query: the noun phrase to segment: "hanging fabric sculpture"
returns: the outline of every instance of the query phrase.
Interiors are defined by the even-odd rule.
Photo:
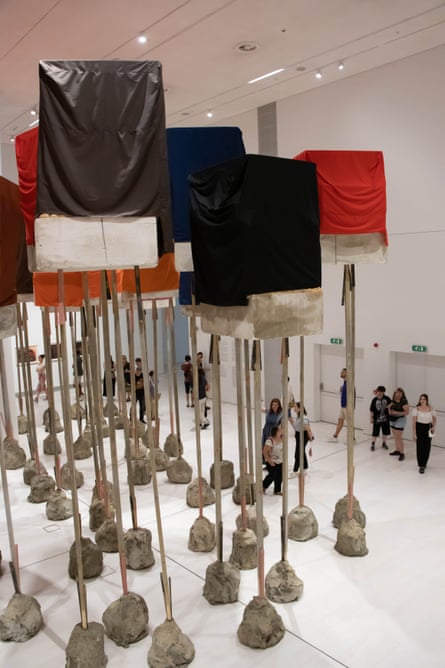
[[[165,127],[164,97],[161,64],[156,61],[117,61],[42,61],[39,68],[40,84],[40,112],[36,238],[36,271],[53,271],[61,268],[68,271],[129,267],[136,266],[156,267],[159,255],[173,250]]]
[[[226,162],[194,174],[189,178],[191,187],[191,235],[197,299],[200,303],[203,330],[212,333],[233,335],[242,338],[270,338],[319,332],[321,328],[321,267],[318,200],[315,166],[309,163],[267,156],[250,155]]]
[[[189,175],[227,160],[245,156],[245,150],[240,129],[236,127],[192,127],[188,128],[167,128],[167,141],[172,213],[173,233],[175,244],[175,260],[177,270],[181,272],[180,277],[180,290],[179,301],[184,306],[191,305],[193,266],[190,243],[190,186],[188,180]]]
[[[386,258],[386,249],[388,242],[386,227],[386,187],[383,155],[382,151],[335,151],[305,150],[295,156],[295,160],[312,162],[316,164],[320,209],[320,231],[324,262],[342,263],[371,262],[384,262]]]

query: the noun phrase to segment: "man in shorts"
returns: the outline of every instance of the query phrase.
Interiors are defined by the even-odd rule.
[[[375,391],[375,396],[371,402],[370,407],[370,421],[373,426],[372,432],[371,451],[375,451],[375,447],[376,439],[382,431],[382,448],[388,451],[388,447],[386,441],[390,434],[390,423],[388,411],[388,407],[391,402],[391,398],[385,394],[386,389],[383,385],[379,385]]]

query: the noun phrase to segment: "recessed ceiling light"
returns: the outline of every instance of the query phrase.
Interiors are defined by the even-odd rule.
[[[144,35],[139,35],[137,39],[140,44],[145,44],[147,41],[147,37]]]
[[[259,48],[257,43],[251,42],[243,42],[236,45],[235,45],[234,49],[240,53],[246,54],[247,53],[251,53],[255,51]]]
[[[338,64],[338,70],[343,70],[345,66],[344,65],[343,61],[340,61]]]
[[[10,137],[10,141],[12,144],[15,140],[15,137],[13,136]]]
[[[207,113],[207,117],[210,118],[214,117],[213,116],[213,112],[209,110]]]
[[[285,70],[283,69],[285,68],[282,68],[275,70],[264,75],[258,77],[249,81],[248,80],[248,84],[251,84],[280,73]]]
[[[317,79],[321,79],[323,75],[322,74],[321,70],[317,70],[315,74],[315,76]]]
[[[36,116],[37,114],[37,112],[35,108],[34,108],[30,110],[30,114],[33,116]]]

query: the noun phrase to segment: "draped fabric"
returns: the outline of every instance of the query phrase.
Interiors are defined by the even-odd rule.
[[[37,187],[37,164],[38,142],[39,132],[37,127],[16,136],[15,143],[16,155],[18,174],[18,181],[20,193],[20,204],[25,222],[26,232],[26,241],[27,245],[34,246],[34,224],[36,209]]]
[[[166,253],[160,258],[158,266],[154,268],[140,268],[141,293],[146,294],[177,290],[179,283],[179,274],[175,271],[174,256],[172,253]],[[118,285],[118,292],[125,292],[136,293],[136,288],[134,271],[128,270],[118,271],[117,281]]]
[[[58,306],[60,302],[58,276],[56,273],[42,273],[33,273],[34,289],[34,301],[36,306],[45,307]],[[67,307],[79,307],[82,305],[84,296],[83,291],[82,272],[63,272],[64,296],[64,305]],[[88,272],[89,297],[93,299],[100,297],[100,271]]]
[[[309,161],[316,164],[320,211],[320,234],[366,234],[379,232],[383,234],[387,246],[388,242],[386,226],[386,186],[383,155],[382,151],[331,151],[305,150],[295,156],[294,160]]]
[[[199,172],[189,177],[191,188],[191,234],[197,301],[220,306],[242,306],[248,304],[248,295],[321,287],[321,258],[318,202],[315,166],[307,162],[264,156],[249,155]]]
[[[0,176],[0,308],[17,303],[17,279],[18,259],[24,224],[20,208],[18,186],[5,178]]]
[[[189,242],[191,238],[190,233],[190,188],[188,180],[189,175],[227,160],[245,156],[245,150],[241,130],[236,127],[192,127],[188,128],[167,128],[167,143],[171,198],[174,242]],[[180,289],[179,300],[181,304],[191,304],[192,284],[192,272],[180,272]]]
[[[40,112],[37,213],[71,216],[132,217],[156,216],[158,220],[158,255],[173,250],[165,127],[164,98],[161,65],[158,61],[117,61],[42,61],[39,68],[40,84]]]

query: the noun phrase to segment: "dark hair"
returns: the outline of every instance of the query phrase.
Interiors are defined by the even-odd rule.
[[[407,398],[403,389],[404,388],[398,387],[394,391],[392,399],[394,402],[395,398],[395,394],[398,392],[400,392],[402,395],[402,399],[408,400],[407,399]]]
[[[300,409],[300,401],[297,401],[296,404],[296,406],[298,409]],[[304,413],[304,415],[307,415],[307,412],[305,407],[303,407]],[[298,411],[298,415],[300,414],[300,410],[299,410]]]
[[[140,357],[136,357],[138,358],[135,358],[135,362],[142,362],[141,358]]]
[[[429,404],[429,398],[427,394],[425,393],[423,393],[419,395],[419,399],[417,405],[416,403],[416,407],[420,406],[420,402],[422,397],[424,397],[426,400],[428,406]]]
[[[281,429],[281,424],[277,424],[277,425],[272,426],[271,430],[270,435],[272,438],[275,437],[279,429]]]
[[[187,361],[187,362],[191,360],[191,356],[189,355],[185,355],[185,361]]]
[[[273,411],[272,406],[273,403],[276,402],[278,403],[278,412],[282,412],[283,411],[282,406],[280,399],[275,397],[276,398],[272,398],[270,404],[269,409],[269,413],[275,413],[275,411]]]
[[[379,385],[378,387],[377,385],[376,392],[385,392],[386,390],[385,386],[381,385]]]

